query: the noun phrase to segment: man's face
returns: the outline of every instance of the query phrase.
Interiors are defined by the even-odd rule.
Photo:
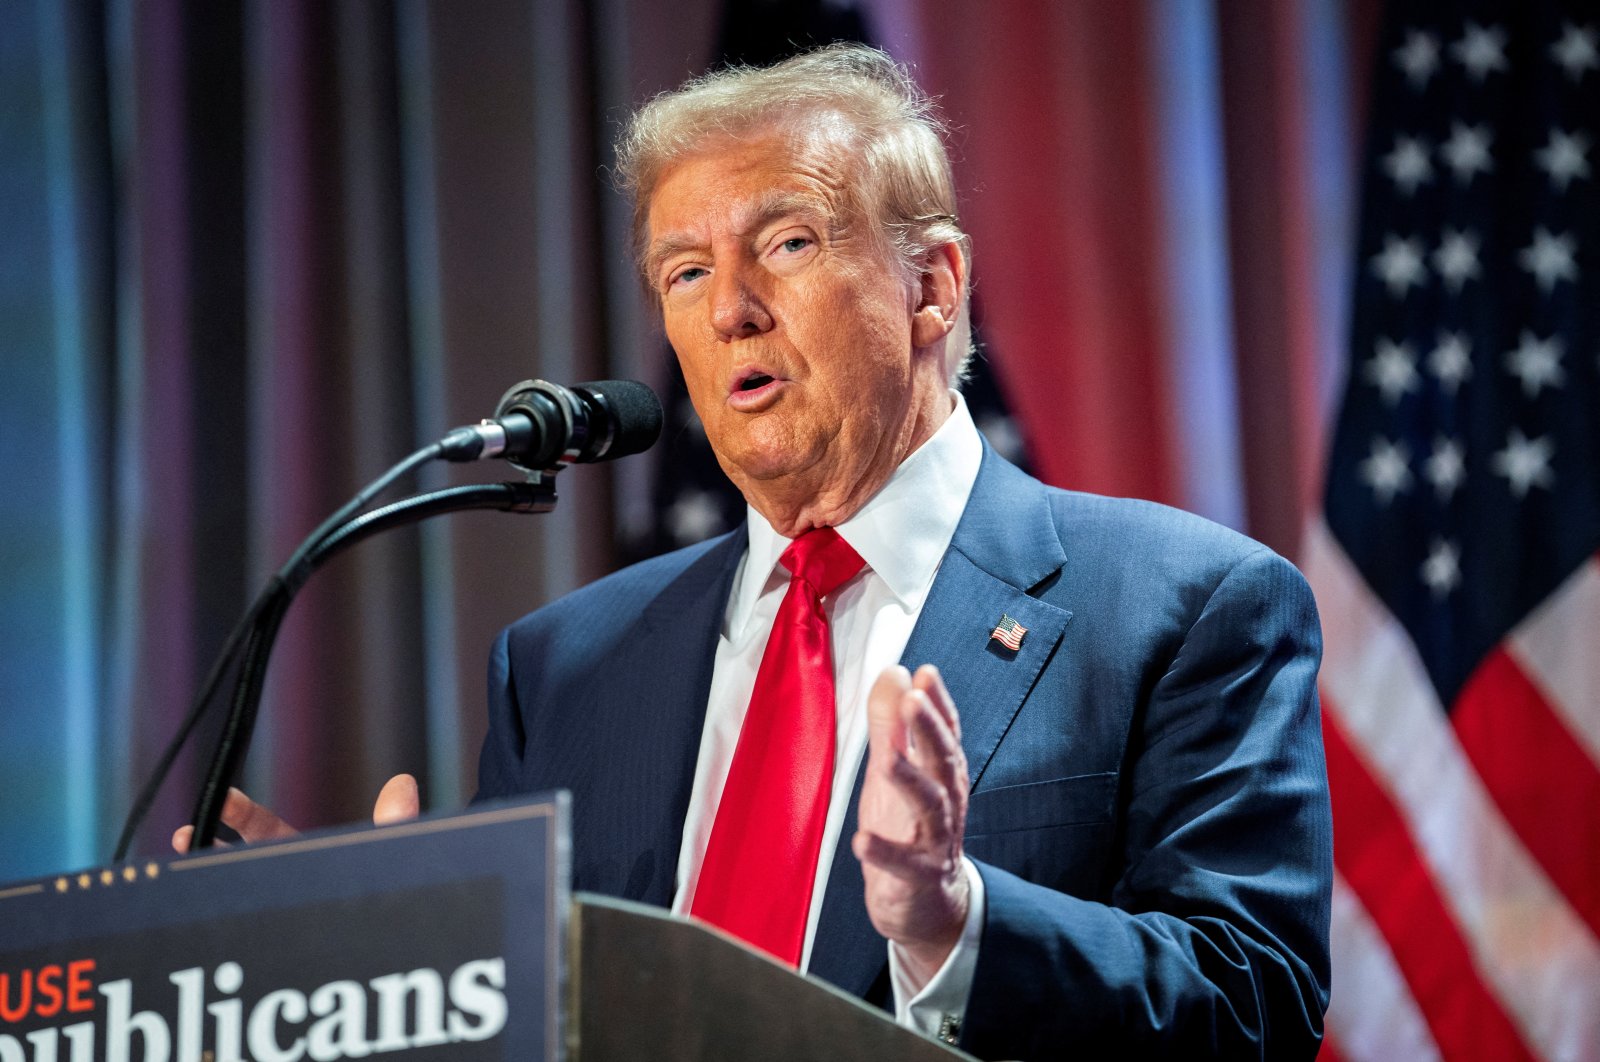
[[[719,140],[669,169],[657,184],[648,208],[648,275],[661,300],[666,331],[680,361],[694,405],[724,470],[757,508],[785,535],[842,521],[876,492],[900,461],[931,434],[949,410],[939,344],[916,350],[912,334],[921,291],[874,232],[874,223],[851,197],[856,159],[827,134]]]

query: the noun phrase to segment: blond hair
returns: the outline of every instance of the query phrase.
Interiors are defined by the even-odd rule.
[[[617,143],[617,184],[632,198],[634,252],[642,272],[646,249],[649,202],[659,180],[672,165],[703,149],[708,140],[745,135],[758,126],[789,126],[833,118],[829,129],[839,129],[859,160],[857,200],[910,278],[919,274],[926,254],[935,247],[955,243],[965,263],[970,263],[970,239],[958,224],[954,179],[943,139],[946,130],[932,99],[917,86],[906,70],[882,51],[859,44],[833,44],[764,68],[730,67],[688,81],[679,89],[656,96],[635,113]],[[946,367],[952,383],[959,379],[969,355],[970,333],[965,291],[956,328],[947,340]]]

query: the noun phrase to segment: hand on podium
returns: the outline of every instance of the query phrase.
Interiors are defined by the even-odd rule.
[[[246,843],[294,837],[299,831],[266,807],[255,802],[237,788],[230,788],[222,812],[222,822],[235,830]],[[393,776],[382,788],[374,804],[373,819],[375,825],[385,825],[414,818],[421,812],[417,780],[410,773]],[[188,852],[193,832],[193,825],[185,825],[176,830],[172,838],[172,846],[179,854]]]

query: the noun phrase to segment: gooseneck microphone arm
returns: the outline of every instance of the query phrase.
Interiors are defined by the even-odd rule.
[[[554,485],[547,479],[540,483],[501,483],[455,487],[405,499],[379,509],[357,515],[329,530],[302,558],[293,579],[285,579],[282,571],[273,580],[282,588],[264,612],[247,643],[228,716],[201,787],[192,819],[195,829],[190,849],[209,847],[214,841],[229,784],[242,766],[254,728],[270,656],[280,624],[297,590],[322,563],[351,545],[386,530],[415,523],[435,515],[472,509],[491,509],[528,513],[552,511],[557,501]]]
[[[202,718],[213,704],[221,682],[239,660],[241,649],[258,643],[258,632],[267,625],[277,626],[297,590],[309,575],[304,558],[316,544],[369,504],[375,497],[403,475],[440,456],[441,443],[435,443],[408,456],[365,487],[313,531],[277,573],[270,577],[251,605],[227,636],[175,736],[170,740],[129,810],[112,857],[112,863],[119,863],[126,857],[138,828],[148,814],[161,787]]]
[[[119,838],[112,862],[121,862],[178,754],[212,704],[225,674],[235,672],[229,710],[197,798],[191,851],[214,843],[229,784],[241,768],[253,730],[272,647],[287,609],[312,572],[333,556],[376,533],[445,513],[475,508],[529,513],[551,511],[557,502],[552,475],[570,463],[608,460],[645,450],[659,437],[662,415],[659,399],[644,385],[628,381],[608,381],[564,387],[535,379],[515,386],[501,399],[495,418],[451,431],[442,439],[411,454],[366,487],[308,535],[281,568],[271,578],[225,641],[184,721],[136,799]],[[367,506],[398,478],[432,460],[469,461],[502,456],[525,473],[527,481],[455,487],[423,494],[368,511]]]

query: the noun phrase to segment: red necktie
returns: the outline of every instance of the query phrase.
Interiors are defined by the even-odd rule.
[[[835,754],[836,698],[828,620],[821,601],[860,570],[864,561],[832,528],[819,528],[801,535],[782,553],[781,564],[792,573],[788,589],[778,609],[717,811],[690,912],[795,966],[801,956],[819,853],[832,787]]]

